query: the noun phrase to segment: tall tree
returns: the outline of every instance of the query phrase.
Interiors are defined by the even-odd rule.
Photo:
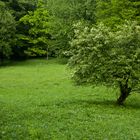
[[[26,29],[26,31],[27,31],[25,35],[20,35],[21,41],[27,41],[28,45],[29,43],[30,45],[25,52],[30,56],[43,56],[48,54],[48,41],[51,36],[50,35],[48,31],[49,25],[49,15],[47,10],[45,6],[44,5],[42,0],[40,0],[38,3],[37,7],[35,11],[31,11],[26,15],[21,18],[20,21]]]
[[[10,1],[9,1],[8,5],[13,12],[13,14],[15,18],[17,23],[16,28],[16,36],[17,40],[15,45],[14,45],[12,50],[13,52],[12,58],[17,59],[22,59],[26,58],[26,54],[23,52],[29,47],[27,41],[20,40],[20,35],[26,35],[27,32],[25,26],[21,23],[19,22],[20,18],[21,18],[25,15],[30,11],[34,11],[36,8],[36,0],[12,0]],[[25,46],[26,44],[26,48]]]
[[[26,31],[23,25],[19,21],[19,19],[28,13],[28,11],[32,11],[35,10],[36,6],[36,0],[1,0],[9,10],[12,15],[14,18],[16,22],[16,36],[16,40],[14,44],[12,44],[12,53],[11,57],[15,59],[20,59],[25,57],[26,56],[24,52],[24,50],[27,48],[24,48],[24,44],[26,44],[28,48],[28,45],[26,41],[22,42],[21,41],[19,38],[20,34],[26,34]]]
[[[6,6],[4,2],[0,1],[0,10],[1,8],[0,13],[0,43],[1,41],[0,46],[0,58],[1,64],[6,57],[6,59],[9,58],[12,52],[12,44],[14,40],[15,30],[15,22],[14,18],[11,13],[9,9]]]

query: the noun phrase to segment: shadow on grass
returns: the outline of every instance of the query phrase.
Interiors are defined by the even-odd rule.
[[[111,100],[81,100],[81,102],[83,102],[89,105],[98,105],[103,106],[116,105],[115,101]]]
[[[136,103],[131,104],[133,103],[127,103],[123,105],[125,106],[123,107],[134,109],[140,109],[140,104]]]
[[[67,64],[67,61],[69,60],[65,59],[53,58],[49,58],[49,60],[48,60],[45,58],[34,58],[30,59],[21,60],[17,61],[19,60],[15,61],[6,61],[5,63],[1,64],[0,63],[0,68],[2,68],[14,66],[35,66],[39,65],[54,64],[59,64],[63,65]]]
[[[13,61],[12,60],[10,61],[5,62],[0,65],[0,68],[11,67],[12,66],[25,65],[27,64],[27,60]]]
[[[111,100],[106,100],[102,101],[96,100],[86,100],[80,99],[82,100],[76,99],[74,100],[63,101],[57,102],[55,104],[56,106],[63,107],[77,105],[87,107],[91,107],[96,105],[105,106],[116,105],[115,101]],[[47,104],[40,104],[42,105],[38,105],[41,106],[47,106]]]
[[[64,101],[56,103],[55,105],[59,107],[63,107],[77,105],[85,107],[91,107],[98,106],[103,107],[107,107],[111,108],[109,107],[113,108],[112,107],[131,109],[140,109],[140,104],[137,103],[139,102],[133,103],[127,102],[123,104],[125,105],[119,106],[116,102],[116,100],[90,100],[92,99],[88,100],[84,100],[83,99],[79,100],[67,101],[62,102]]]
[[[107,106],[111,106],[120,107],[127,108],[140,109],[140,104],[136,103],[138,102],[134,103],[132,103],[125,101],[127,102],[123,104],[125,105],[121,105],[121,106],[117,104],[115,100],[99,100],[101,101],[97,100],[83,100],[80,102],[84,102],[89,105],[94,105]]]
[[[13,66],[15,67],[22,66],[34,66],[42,64],[46,64],[47,60],[43,59],[27,59],[29,60],[24,60],[14,61],[10,61],[6,63],[2,63],[4,64],[0,65],[0,68],[5,68]]]

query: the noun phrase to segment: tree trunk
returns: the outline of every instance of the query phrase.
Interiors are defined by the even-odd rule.
[[[47,61],[49,58],[48,53],[49,51],[47,47],[47,49]]]
[[[120,81],[120,96],[117,100],[117,104],[122,105],[123,105],[123,104],[126,99],[130,94],[131,90],[132,89],[128,87],[128,79],[127,79],[125,84],[122,84]]]
[[[4,61],[3,53],[0,53],[0,65],[2,65]]]

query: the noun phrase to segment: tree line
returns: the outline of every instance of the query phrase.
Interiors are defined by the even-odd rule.
[[[125,20],[135,20],[140,21],[140,9],[139,11],[140,6],[139,1],[135,0],[121,0],[123,1],[115,0],[106,0],[108,1],[100,0],[0,0],[0,42],[1,40],[0,49],[0,57],[1,63],[6,59],[24,59],[28,57],[43,56],[55,56],[55,57],[59,55],[64,56],[69,56],[70,43],[69,43],[74,36],[73,26],[76,22],[81,21],[89,26],[93,24],[97,24],[103,22],[104,24],[113,28],[117,25],[124,23]]]

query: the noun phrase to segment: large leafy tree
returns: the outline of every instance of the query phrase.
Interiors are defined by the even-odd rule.
[[[20,40],[20,35],[23,34],[21,35],[26,35],[27,32],[24,25],[20,22],[19,23],[19,19],[23,17],[25,15],[30,11],[34,11],[36,8],[36,0],[9,0],[9,2],[7,4],[13,12],[13,14],[15,18],[17,24],[16,25],[16,36],[17,40],[12,50],[13,52],[12,58],[17,59],[22,59],[26,58],[27,55],[23,52],[29,47],[29,43],[28,45],[27,41]]]
[[[15,29],[15,22],[14,18],[11,13],[10,11],[2,1],[0,1],[0,10],[1,8],[0,13],[0,60],[2,64],[3,60],[9,58],[12,52],[12,48],[11,47],[14,41]]]
[[[80,23],[75,25],[75,38],[71,41],[72,51],[71,50],[72,56],[68,64],[73,68],[73,77],[77,83],[103,84],[108,85],[114,85],[120,88],[120,96],[117,101],[118,104],[122,104],[125,100],[133,91],[138,90],[140,78],[140,73],[139,69],[140,65],[140,27],[134,22],[129,22],[121,26],[117,26],[117,31],[113,31],[108,27],[103,24],[100,24],[91,28],[82,26]]]
[[[49,25],[49,15],[47,10],[42,1],[39,1],[37,7],[35,11],[31,11],[26,15],[21,18],[20,21],[23,25],[26,30],[26,34],[20,36],[21,41],[27,41],[28,45],[29,43],[30,45],[25,52],[30,56],[43,56],[48,54],[48,41],[51,36],[50,35],[48,31]]]

